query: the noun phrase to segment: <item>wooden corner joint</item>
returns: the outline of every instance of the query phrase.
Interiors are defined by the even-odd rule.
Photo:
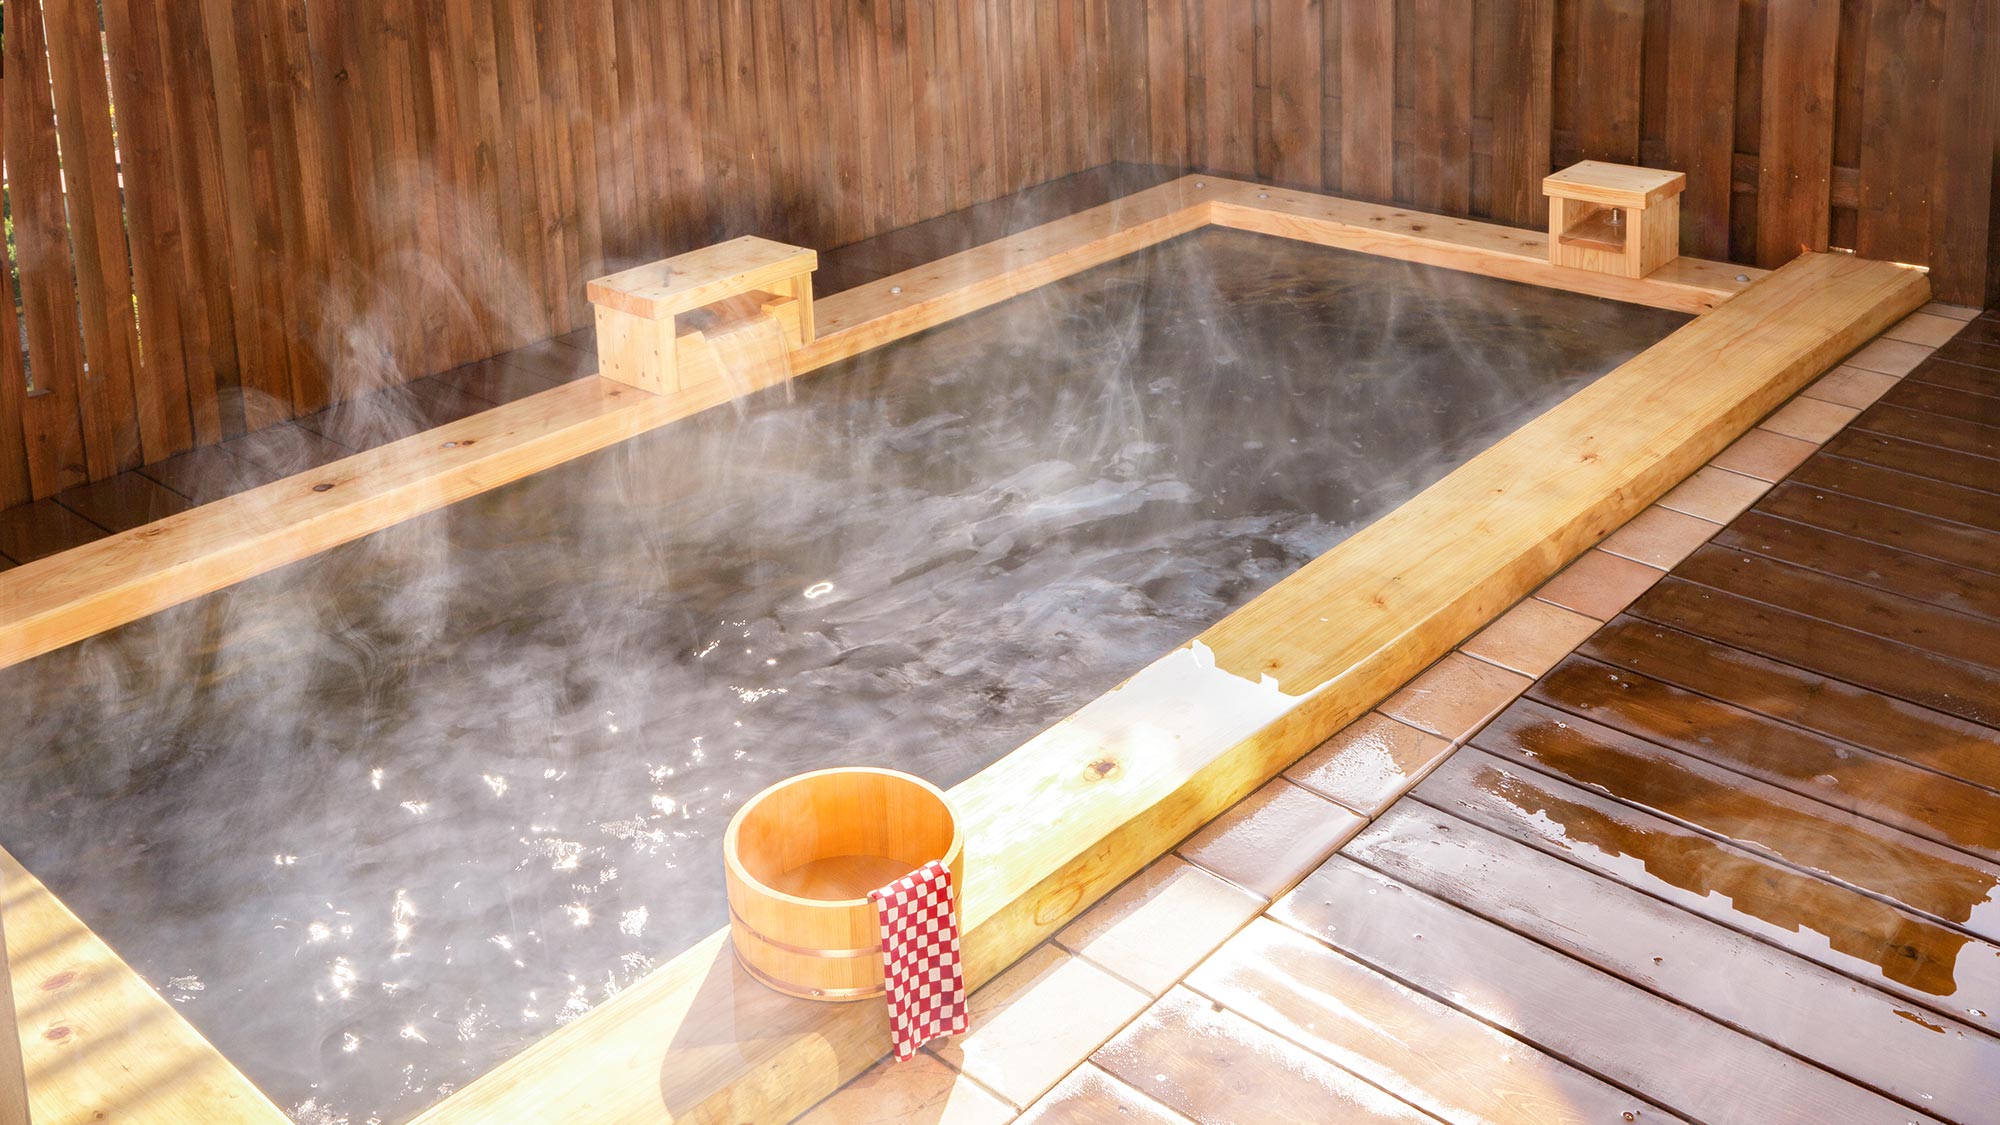
[[[1550,203],[1549,263],[1631,278],[1643,278],[1679,256],[1679,197],[1686,185],[1686,173],[1585,160],[1544,178],[1544,192]]]
[[[811,275],[817,267],[817,252],[753,236],[745,236],[591,281],[586,291],[595,309],[600,375],[657,394],[675,393],[715,380],[742,364],[788,366],[791,353],[812,343],[815,337]],[[749,377],[746,382],[762,385],[769,379]]]

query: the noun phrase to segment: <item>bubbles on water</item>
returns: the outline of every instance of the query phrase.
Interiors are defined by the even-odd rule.
[[[833,582],[823,580],[806,587],[802,595],[809,600],[815,600],[832,592],[835,588]]]

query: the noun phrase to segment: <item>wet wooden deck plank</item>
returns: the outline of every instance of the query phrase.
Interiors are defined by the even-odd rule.
[[[1981,395],[2000,397],[2000,369],[1987,368],[1934,357],[1921,363],[1906,377],[1906,381],[1928,384]]]
[[[1020,1125],[1190,1125],[1189,1119],[1149,1098],[1093,1064],[1085,1063],[1015,1120]]]
[[[1971,1022],[1991,1033],[2000,1033],[2000,947],[1899,906],[1520,765],[1474,749],[1456,755],[1413,793],[1413,800],[1561,858],[1580,867],[1905,998],[1918,1008]]]
[[[1936,606],[1992,621],[2000,621],[2000,584],[1994,576],[1754,511],[1745,513],[1712,540],[1716,546],[1750,552]]]
[[[1808,569],[1753,554],[1710,545],[1697,550],[1673,573],[1676,578],[1717,589],[1820,621],[1861,631],[1950,660],[1986,670],[2000,669],[2000,625],[1876,589],[1867,584],[1823,575]]]
[[[1196,1121],[1313,1125],[1325,1122],[1390,1122],[1433,1125],[1433,1119],[1317,1056],[1231,1012],[1224,1011],[1184,988],[1175,988],[1092,1057],[1095,1064],[1148,1097]]]
[[[1888,505],[1993,532],[2000,532],[2000,508],[1990,491],[1939,480],[1930,477],[1823,454],[1808,459],[1791,477],[1794,482]],[[2000,466],[1993,466],[1992,477],[2000,479]]]
[[[1474,1120],[1525,1125],[1620,1121],[1628,1113],[1646,1121],[1677,1120],[1664,1110],[1504,1034],[1449,1005],[1430,998],[1286,926],[1260,918],[1212,956],[1187,980],[1187,987],[1446,1121]]]
[[[1992,729],[1745,651],[1715,645],[1703,639],[1647,621],[1621,615],[1577,650],[1583,655],[1651,677],[1764,716],[2000,791],[2000,753],[1996,753]]]
[[[1961,663],[1847,627],[1670,576],[1633,604],[1630,613],[1725,645],[1746,650],[1987,725],[2000,721],[2000,673]]]
[[[2000,937],[2000,918],[1984,906],[2000,881],[1999,865],[1663,748],[1531,699],[1507,710],[1473,741],[1475,746],[1730,842],[1900,904],[1990,941]]]
[[[1987,459],[1948,451],[1899,438],[1848,429],[1835,436],[1824,448],[1825,453],[1988,492],[2000,492],[2000,475]]]
[[[2000,457],[2000,427],[1915,409],[1900,403],[1908,398],[1893,390],[1853,421],[1854,427],[1868,432],[1903,438],[1946,449],[1991,459]]]
[[[1559,944],[1566,953],[1611,975],[1677,1002],[1918,1109],[1957,1121],[1977,1120],[2000,1098],[2000,1040],[1971,1025],[1936,1014],[1912,1020],[1903,1001],[1785,952],[1437,811],[1413,803],[1399,806],[1350,844],[1345,854],[1393,878],[1524,937]]]
[[[1691,1118],[1716,1123],[1820,1121],[1903,1123],[1931,1118],[1539,942],[1525,938],[1338,855],[1272,909],[1273,917],[1384,973],[1499,1027],[1545,1052],[1561,1057]]]
[[[1772,490],[1754,509],[1769,514],[1988,574],[2000,574],[2000,557],[1996,557],[1990,534],[1888,505],[1865,501],[1787,481]]]
[[[1922,378],[1905,379],[1887,391],[1880,400],[1901,408],[1938,415],[1971,426],[1983,427],[1988,430],[2000,428],[2000,399],[1976,391],[1941,385]],[[1967,370],[1994,372],[1974,365],[1958,365]],[[1938,361],[1926,360],[1934,368]]]
[[[1715,701],[1637,673],[1572,656],[1531,689],[1530,697],[1644,740],[1860,816],[1990,860],[2000,860],[2000,793],[1767,719],[1752,712]]]

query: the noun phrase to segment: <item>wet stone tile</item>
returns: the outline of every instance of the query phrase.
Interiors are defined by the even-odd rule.
[[[1607,622],[1665,575],[1664,570],[1598,549],[1586,552],[1545,584],[1537,593],[1538,598]]]
[[[1529,600],[1518,604],[1460,647],[1462,652],[1532,677],[1544,673],[1597,630],[1601,623],[1596,619],[1543,601]]]
[[[1717,523],[1727,523],[1748,508],[1770,488],[1771,482],[1712,466],[1704,466],[1658,501],[1660,506]]]
[[[1775,483],[1788,475],[1816,450],[1817,444],[1762,429],[1752,429],[1712,459],[1711,465]]]
[[[1156,1102],[1092,1064],[1086,1064],[1073,1072],[1017,1120],[1024,1125],[1187,1125],[1188,1119]]]
[[[1882,333],[1884,338],[1935,348],[1951,340],[1964,325],[1961,319],[1931,314],[1920,309]]]
[[[1721,528],[1718,524],[1654,505],[1645,510],[1602,542],[1600,548],[1610,553],[1663,569],[1671,569]]]
[[[1155,996],[1159,996],[1263,908],[1265,900],[1171,854],[1154,863],[1057,933],[1057,943]]]
[[[1531,679],[1454,651],[1397,693],[1380,708],[1386,715],[1453,742],[1466,738],[1530,686]]]
[[[933,1125],[998,1125],[1013,1119],[1015,1111],[1000,1098],[929,1053],[922,1052],[902,1063],[888,1057],[798,1119],[799,1125],[897,1125],[918,1120]]]
[[[1860,413],[1857,409],[1814,398],[1798,397],[1787,403],[1760,424],[1762,429],[1816,443],[1823,443],[1835,435]]]
[[[1906,374],[1931,353],[1932,348],[1907,341],[1879,338],[1860,349],[1845,360],[1846,365],[1899,377]]]
[[[1377,814],[1424,777],[1452,748],[1448,741],[1372,711],[1345,728],[1285,772],[1287,778],[1368,816]]]
[[[1275,779],[1240,802],[1179,847],[1180,856],[1268,899],[1288,890],[1364,826],[1365,820],[1352,811],[1283,779]]]
[[[938,1058],[971,1076],[1018,1108],[1029,1106],[1147,1006],[1147,995],[1093,964],[1052,945],[1043,945],[974,994],[970,1003],[970,1031],[932,1046]]]
[[[1803,396],[1834,403],[1859,410],[1867,407],[1898,382],[1897,377],[1843,365],[1828,373],[1801,392]]]

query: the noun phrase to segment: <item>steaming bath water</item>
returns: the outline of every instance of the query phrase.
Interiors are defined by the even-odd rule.
[[[1150,249],[780,388],[638,438],[0,673],[0,698],[13,729],[0,753],[0,840],[248,1074],[303,1121],[400,1121],[618,990],[725,922],[718,837],[734,808],[775,779],[830,764],[890,764],[948,786],[971,775],[1687,319],[1683,316],[1246,234],[1210,230]]]

